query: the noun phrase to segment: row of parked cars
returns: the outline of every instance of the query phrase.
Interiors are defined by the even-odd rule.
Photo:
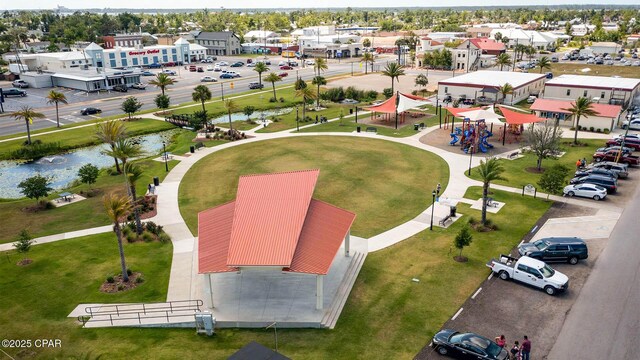
[[[575,237],[548,237],[529,243],[521,244],[518,248],[519,258],[501,254],[498,259],[491,259],[486,265],[502,280],[513,280],[542,290],[551,296],[566,291],[569,285],[569,277],[551,267],[547,262],[566,262],[572,265],[576,264],[581,260],[587,259],[589,255],[587,246],[583,239]],[[510,359],[507,350],[488,338],[473,332],[462,333],[451,329],[444,329],[435,334],[430,345],[440,354],[459,359],[472,359],[505,360]]]

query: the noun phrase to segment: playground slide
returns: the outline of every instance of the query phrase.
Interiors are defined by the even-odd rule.
[[[479,150],[484,153],[488,152],[487,151],[487,147],[486,149],[485,143],[486,139],[484,138],[483,137],[483,141],[481,141],[478,145]]]
[[[452,139],[450,142],[450,145],[456,145],[456,144],[459,140],[458,135],[457,137],[456,133],[451,133],[450,135]]]
[[[486,133],[486,135],[481,139],[484,146],[488,149],[494,148],[494,145],[490,144],[487,139],[492,136],[493,136],[493,133],[487,130]]]

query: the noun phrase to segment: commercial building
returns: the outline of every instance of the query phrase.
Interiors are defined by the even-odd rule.
[[[485,71],[476,71],[444,80],[438,83],[438,99],[443,100],[449,96],[453,99],[465,98],[470,99],[476,99],[482,95],[497,102],[502,102],[505,104],[515,104],[525,99],[530,95],[540,93],[543,89],[546,78],[545,74],[539,74],[515,72]],[[506,96],[507,97],[503,100],[497,90],[508,82],[513,88],[513,93]]]
[[[532,105],[530,109],[534,111],[538,117],[553,119],[559,119],[559,124],[571,127],[575,127],[576,118],[571,113],[568,109],[572,107],[574,101],[564,100],[557,100],[538,98]],[[619,117],[623,108],[619,105],[602,104],[594,103],[591,108],[596,112],[596,115],[585,117],[581,117],[579,125],[583,127],[597,129],[604,131],[605,129],[612,130],[616,128]]]
[[[336,32],[335,26],[317,26],[303,29],[303,35],[298,37],[298,43],[301,52],[305,55],[314,57],[343,58],[358,56],[363,47],[360,36],[355,34],[347,34]]]
[[[279,35],[273,31],[263,30],[252,30],[245,33],[243,37],[245,42],[250,43],[275,43],[279,42]]]
[[[614,42],[593,42],[588,48],[592,54],[596,54],[600,55],[605,54],[617,54],[619,50],[623,49],[622,45],[618,44]]]
[[[424,37],[421,37],[421,38],[416,47],[416,52],[419,56],[420,55],[426,52],[430,52],[444,49],[444,44],[438,41],[436,41],[427,36]]]
[[[236,55],[241,54],[241,39],[234,33],[229,31],[213,32],[208,32],[200,31],[195,36],[195,43],[206,48],[206,54],[212,56]]]
[[[455,70],[464,70],[468,69],[472,70],[493,65],[495,57],[496,56],[506,51],[506,46],[502,43],[491,39],[481,38],[475,38],[471,39],[467,39],[454,49],[452,49],[452,65]]]
[[[632,102],[640,103],[640,79],[615,77],[574,75],[562,75],[546,82],[544,89],[544,98],[548,99],[565,100],[574,100],[579,97],[585,97],[590,98],[599,103],[627,106]]]

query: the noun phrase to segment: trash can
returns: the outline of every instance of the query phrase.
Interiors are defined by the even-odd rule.
[[[361,128],[362,127],[358,126],[357,126],[356,130],[357,128],[357,133],[360,133],[361,132]]]
[[[450,206],[450,217],[456,217],[456,215],[457,207],[455,206]]]
[[[190,153],[195,153],[195,146],[191,145],[193,146],[190,146]]]
[[[159,186],[160,183],[159,178],[160,177],[154,177],[153,180],[154,186]]]
[[[419,124],[414,124],[414,130],[417,131],[419,130]]]

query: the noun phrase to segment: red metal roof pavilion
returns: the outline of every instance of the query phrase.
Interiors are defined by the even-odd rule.
[[[235,271],[243,267],[269,267],[280,268],[285,271],[323,275],[327,274],[334,258],[355,219],[355,214],[318,200],[311,199],[319,173],[318,169],[270,174],[244,176],[240,178],[236,200],[198,213],[198,241],[199,273],[215,273]]]

